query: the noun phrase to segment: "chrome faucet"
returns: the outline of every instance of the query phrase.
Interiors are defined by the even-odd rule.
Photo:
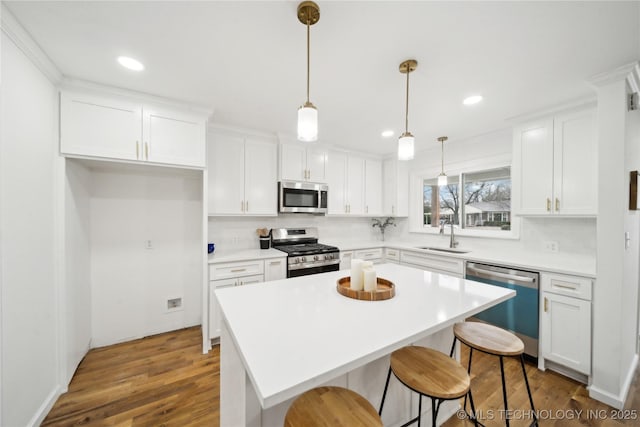
[[[455,239],[454,230],[454,225],[451,221],[441,221],[440,224],[440,229],[439,234],[443,235],[444,231],[445,225],[450,225],[451,230],[450,237],[450,248],[455,248],[457,247],[459,242],[458,243]]]

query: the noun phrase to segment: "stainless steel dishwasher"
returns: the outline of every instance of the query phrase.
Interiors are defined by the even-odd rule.
[[[539,318],[538,306],[539,302],[539,273],[535,272],[514,269],[509,267],[467,262],[465,278],[471,280],[511,289],[516,291],[515,297],[475,315],[475,319],[509,330],[523,340],[525,347],[525,354],[537,358],[538,354]]]

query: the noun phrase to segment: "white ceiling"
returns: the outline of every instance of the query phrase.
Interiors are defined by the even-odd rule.
[[[479,2],[317,1],[321,9],[320,22],[311,28],[311,100],[319,109],[321,142],[379,154],[395,152],[397,135],[403,130],[405,77],[397,71],[399,63],[408,58],[418,59],[418,68],[411,76],[409,129],[416,137],[417,150],[434,146],[437,136],[446,135],[453,141],[508,126],[504,119],[594,93],[586,80],[597,73],[605,72],[640,58],[640,13],[639,2]],[[214,121],[274,132],[295,133],[297,107],[305,101],[305,28],[296,18],[297,1],[168,2],[164,1],[114,2],[4,2],[65,75],[195,103],[215,109]],[[123,54],[137,58],[145,64],[147,70],[138,74],[119,67],[114,58]],[[485,100],[474,107],[463,107],[462,98],[480,92]],[[396,130],[396,137],[384,139],[379,133],[388,128]]]

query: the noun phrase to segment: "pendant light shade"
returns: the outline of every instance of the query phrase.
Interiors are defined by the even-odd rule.
[[[316,108],[309,100],[310,84],[310,26],[319,21],[320,13],[318,5],[311,1],[305,1],[299,4],[297,12],[299,21],[305,25],[307,30],[307,98],[305,103],[298,110],[297,132],[298,140],[308,142],[316,141],[318,138],[318,112]]]
[[[298,122],[297,129],[298,139],[301,141],[316,141],[318,137],[318,112],[314,105],[309,102],[302,106],[298,110]]]
[[[407,75],[406,82],[405,126],[405,132],[399,137],[398,144],[398,160],[410,160],[414,158],[414,137],[408,130],[408,118],[409,96],[409,74],[417,68],[417,61],[412,59],[404,61],[400,64],[399,69],[400,72]]]
[[[438,186],[443,186],[447,185],[447,176],[444,172],[444,152],[443,150],[444,142],[449,138],[445,136],[442,137],[439,137],[437,140],[442,143],[441,144],[441,158],[442,162],[441,164],[442,168],[441,169],[441,173],[438,177],[438,181],[437,182]]]
[[[414,158],[414,143],[415,137],[410,133],[405,131],[400,137],[398,141],[398,160],[410,160]]]

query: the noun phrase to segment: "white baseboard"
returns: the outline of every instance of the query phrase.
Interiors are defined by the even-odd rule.
[[[57,385],[49,394],[41,405],[28,423],[26,427],[36,427],[40,426],[60,395],[62,394],[62,389]]]
[[[638,355],[636,354],[633,359],[628,371],[625,376],[619,395],[615,395],[609,392],[600,389],[592,385],[589,388],[589,396],[594,399],[609,405],[617,409],[623,409],[627,398],[628,394],[638,363]]]

